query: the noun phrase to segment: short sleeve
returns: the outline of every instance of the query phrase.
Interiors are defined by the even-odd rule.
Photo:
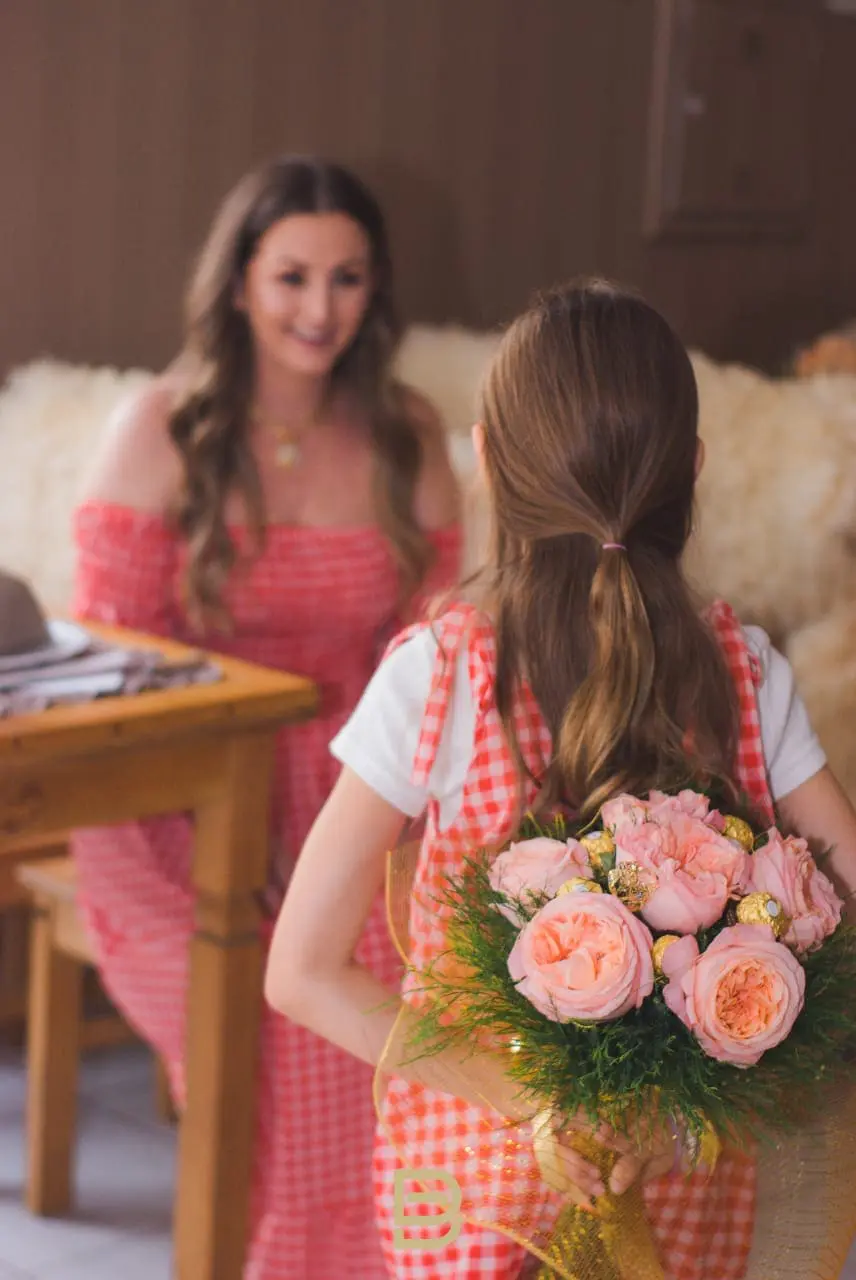
[[[359,776],[374,791],[402,813],[414,819],[422,814],[432,798],[439,803],[441,827],[448,827],[460,809],[466,777],[472,753],[475,727],[475,710],[467,675],[466,654],[463,650],[454,679],[452,697],[428,785],[421,786],[413,783],[413,767],[419,743],[420,732],[437,656],[437,640],[428,625],[391,652],[378,667],[353,715],[329,746],[333,756]]]
[[[72,611],[76,617],[166,636],[179,636],[181,630],[177,594],[179,563],[179,546],[177,537],[160,516],[115,504],[87,501],[74,512],[75,575]]]
[[[331,753],[387,802],[411,818],[419,816],[428,804],[428,789],[415,785],[412,780],[413,763],[417,749],[423,713],[429,692],[433,667],[432,638],[426,628],[392,651],[379,665],[350,718],[330,744]]]
[[[764,753],[773,800],[779,801],[822,769],[826,763],[825,753],[812,727],[804,704],[797,690],[793,672],[787,659],[773,647],[766,633],[758,627],[745,627],[744,632],[749,648],[760,660],[763,676],[758,692],[758,709]]]

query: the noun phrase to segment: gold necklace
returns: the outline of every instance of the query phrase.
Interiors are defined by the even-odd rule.
[[[302,439],[296,438],[289,428],[265,419],[254,413],[252,417],[253,423],[258,427],[269,432],[273,435],[275,443],[274,452],[274,462],[277,467],[283,469],[291,469],[297,466],[302,458]]]

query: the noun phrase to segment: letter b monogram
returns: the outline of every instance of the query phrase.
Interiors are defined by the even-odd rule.
[[[462,1198],[461,1189],[455,1177],[443,1169],[426,1167],[421,1169],[397,1169],[394,1174],[394,1206],[393,1210],[394,1232],[394,1248],[399,1249],[438,1250],[453,1244],[457,1240],[463,1225],[460,1209]],[[449,1227],[442,1235],[435,1234],[428,1238],[419,1238],[415,1233],[421,1228],[438,1228]],[[432,1208],[421,1213],[406,1214],[406,1205],[424,1205]],[[439,1189],[431,1190],[425,1189],[427,1183],[440,1183]],[[408,1189],[404,1184],[418,1182],[420,1190]]]

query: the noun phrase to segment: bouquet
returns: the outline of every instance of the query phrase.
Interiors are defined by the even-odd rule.
[[[747,1150],[809,1122],[856,1040],[856,931],[842,924],[842,902],[803,839],[756,827],[746,816],[720,812],[705,793],[686,789],[677,794],[621,795],[604,804],[593,824],[581,829],[561,815],[543,824],[527,819],[517,839],[497,855],[474,854],[459,876],[447,878],[438,907],[447,917],[448,952],[420,976],[420,1015],[410,1043],[418,1056],[455,1044],[505,1053],[508,1072],[535,1101],[534,1139],[542,1174],[550,1182],[553,1134],[562,1121],[580,1116],[628,1135],[651,1130],[653,1116],[675,1135],[676,1173],[715,1168],[724,1144]],[[609,1277],[660,1275],[653,1243],[639,1235],[644,1210],[639,1188],[621,1198],[606,1194],[591,1208],[567,1204],[541,1257],[549,1260],[543,1275]],[[580,1150],[600,1164],[605,1179],[615,1155],[582,1136]]]

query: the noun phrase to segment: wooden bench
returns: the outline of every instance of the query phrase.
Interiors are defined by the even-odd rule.
[[[28,890],[34,909],[31,931],[27,1035],[27,1153],[26,1204],[34,1214],[59,1216],[69,1211],[72,1195],[72,1167],[77,1115],[77,1087],[79,1058],[81,1050],[136,1039],[129,1027],[114,1013],[94,1018],[83,1018],[83,982],[86,969],[94,964],[92,948],[76,908],[77,878],[72,858],[65,856],[21,864],[16,870],[18,880]],[[157,1108],[163,1119],[173,1120],[174,1114],[165,1072],[156,1061]]]
[[[67,837],[59,834],[48,844],[43,836],[31,838],[13,859],[0,859],[0,1034],[12,1043],[22,1043],[26,1032],[28,958],[32,901],[28,891],[20,881],[18,873],[22,863],[67,855]]]

